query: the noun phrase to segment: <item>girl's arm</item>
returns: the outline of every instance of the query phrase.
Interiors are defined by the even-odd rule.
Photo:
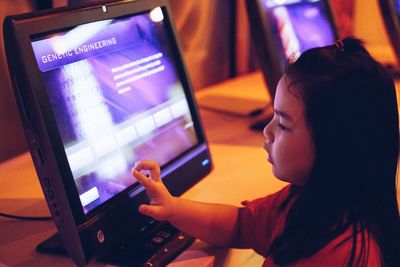
[[[172,196],[162,182],[160,176],[160,169],[157,163],[153,161],[140,161],[132,171],[135,178],[146,188],[146,192],[150,200],[150,205],[140,205],[139,212],[160,221],[166,220],[184,232],[209,243],[220,246],[230,246],[237,242],[238,236],[238,228],[237,223],[238,211],[238,207],[227,205],[201,203],[185,199]],[[149,178],[141,173],[142,170],[147,170],[150,174]]]

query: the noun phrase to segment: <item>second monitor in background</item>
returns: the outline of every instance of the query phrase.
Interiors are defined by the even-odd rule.
[[[379,4],[382,17],[385,25],[386,31],[393,49],[395,56],[397,65],[393,66],[385,64],[392,72],[395,76],[400,77],[400,70],[399,66],[400,58],[400,0],[379,0]]]
[[[301,52],[311,48],[329,45],[335,42],[338,36],[331,10],[328,1],[324,0],[246,0],[247,10],[251,28],[252,38],[254,43],[259,65],[261,69],[270,95],[273,100],[277,83],[285,71],[285,67],[288,61],[297,58]],[[251,127],[254,129],[262,129],[268,121],[269,118],[265,118]]]

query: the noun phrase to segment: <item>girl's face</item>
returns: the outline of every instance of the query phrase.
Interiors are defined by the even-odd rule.
[[[314,161],[314,146],[311,134],[304,116],[304,105],[300,98],[292,92],[288,90],[288,78],[285,74],[281,79],[278,84],[274,104],[274,116],[271,122],[265,127],[263,132],[266,139],[264,147],[268,154],[268,160],[272,165],[272,169],[275,176],[280,180],[299,185],[304,185],[307,181],[309,175]]]

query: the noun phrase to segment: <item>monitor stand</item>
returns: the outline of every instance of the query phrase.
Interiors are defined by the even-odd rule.
[[[101,256],[98,260],[108,263],[115,264],[119,266],[144,266],[159,267],[164,266],[175,258],[195,241],[195,238],[184,233],[169,224],[163,224],[140,242],[135,242],[129,246],[124,246],[118,247]],[[62,255],[67,255],[67,253],[58,234],[55,234],[48,239],[37,245],[36,250],[42,253]]]
[[[273,109],[271,105],[268,105],[264,110],[264,112],[257,117],[257,120],[250,125],[250,129],[254,131],[261,132],[262,132],[266,125],[272,120],[274,112],[273,113]]]
[[[400,67],[396,65],[388,64],[383,65],[385,66],[394,79],[399,79],[400,77]]]
[[[257,121],[250,125],[250,129],[254,131],[261,132],[262,132],[268,123],[272,120],[272,115],[271,117],[263,119],[264,120]]]

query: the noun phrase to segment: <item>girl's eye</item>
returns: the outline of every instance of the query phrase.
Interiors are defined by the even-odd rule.
[[[289,131],[290,129],[286,127],[280,123],[279,122],[278,126],[281,130],[285,131]]]

